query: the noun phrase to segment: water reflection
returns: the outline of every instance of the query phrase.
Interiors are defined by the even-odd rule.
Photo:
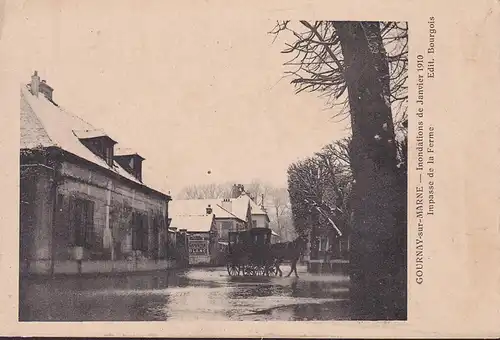
[[[348,282],[345,277],[322,277],[303,273],[300,278],[284,278],[279,277],[265,278],[230,278],[223,267],[215,269],[194,269],[183,271],[139,275],[68,278],[60,278],[49,280],[23,280],[20,284],[20,321],[95,321],[194,320],[327,320],[348,318],[347,312]]]

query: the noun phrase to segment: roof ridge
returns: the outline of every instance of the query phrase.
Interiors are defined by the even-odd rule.
[[[231,215],[236,218],[240,220],[242,219],[231,212],[221,206],[222,205],[217,204],[217,206]]]

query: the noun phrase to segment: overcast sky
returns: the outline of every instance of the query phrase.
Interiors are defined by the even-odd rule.
[[[315,94],[296,94],[288,79],[280,79],[284,73],[283,63],[290,57],[280,53],[284,46],[285,39],[274,40],[268,33],[273,27],[276,19],[266,15],[234,16],[229,7],[213,6],[200,2],[195,12],[179,4],[169,7],[167,2],[99,2],[98,8],[95,2],[25,2],[22,47],[14,52],[22,65],[23,82],[28,82],[33,69],[54,88],[54,100],[69,111],[78,115],[98,128],[102,128],[123,146],[133,148],[146,158],[144,173],[145,181],[174,194],[187,184],[235,181],[245,183],[258,179],[280,186],[286,186],[286,169],[292,161],[311,155],[325,144],[345,135],[345,125],[331,120],[335,112],[331,110],[325,111],[325,102]]]

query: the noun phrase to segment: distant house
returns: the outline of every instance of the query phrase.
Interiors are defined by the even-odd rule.
[[[269,228],[269,218],[264,208],[258,205],[244,190],[243,185],[234,185],[231,198],[172,200],[169,206],[169,213],[172,219],[171,226],[181,229],[186,229],[189,235],[190,249],[190,263],[219,263],[227,246],[230,231],[242,231],[257,227],[262,228]],[[271,237],[271,242],[276,243],[279,239],[278,234],[273,231]],[[209,224],[205,218],[213,214],[213,223]],[[216,242],[219,246],[215,248],[212,242]]]
[[[251,210],[252,228],[269,228],[269,224],[270,220],[268,215],[263,206],[259,206],[250,195],[246,191],[242,191],[240,195],[235,199],[248,201],[250,205]]]
[[[168,233],[167,226],[169,196],[144,183],[142,173],[143,157],[130,150],[117,149],[116,141],[101,130],[59,107],[53,100],[53,89],[34,72],[30,84],[21,86],[20,189],[20,273],[40,273],[44,274],[148,270],[166,268],[174,264],[169,260],[168,239],[175,237],[175,233]]]
[[[249,202],[251,211],[252,228],[270,228],[270,219],[268,213],[263,205],[258,205],[248,192],[245,191],[244,186],[240,184],[237,184],[233,186],[232,194],[235,199]],[[281,241],[279,234],[272,230],[271,237],[271,243],[277,243]]]
[[[190,265],[209,264],[216,264],[218,253],[218,239],[217,232],[213,210],[210,206],[207,206],[204,211],[199,212],[189,211],[183,201],[172,201],[173,203],[170,209],[171,219],[171,228],[175,228],[186,231],[188,236],[187,241],[189,254],[188,256]]]
[[[349,230],[343,226],[338,226],[339,222],[335,223],[331,217],[329,224],[321,226],[313,226],[308,235],[308,241],[304,258],[310,272],[320,272],[324,271],[339,272],[346,272],[348,261],[350,245],[350,239]]]
[[[251,216],[250,202],[245,200],[225,199],[190,199],[186,200],[173,200],[170,204],[171,215],[174,223],[175,216],[194,216],[202,214],[209,208],[211,209],[213,214],[218,238],[220,242],[227,242],[229,231],[238,231],[250,229],[252,221]]]

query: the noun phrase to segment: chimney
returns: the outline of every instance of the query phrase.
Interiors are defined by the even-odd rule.
[[[230,199],[224,199],[222,202],[222,207],[227,211],[232,212],[232,203]]]
[[[208,215],[212,214],[213,210],[210,204],[209,204],[207,208],[206,209],[206,214]]]
[[[46,80],[42,80],[40,84],[39,82],[39,92],[43,94],[48,100],[52,102],[52,98],[53,88],[46,83]]]
[[[39,90],[40,86],[40,76],[39,78],[38,73],[35,69],[34,73],[31,78],[30,88],[31,94],[38,97]]]
[[[231,198],[236,198],[240,197],[244,190],[244,186],[241,184],[234,184],[232,188]]]

